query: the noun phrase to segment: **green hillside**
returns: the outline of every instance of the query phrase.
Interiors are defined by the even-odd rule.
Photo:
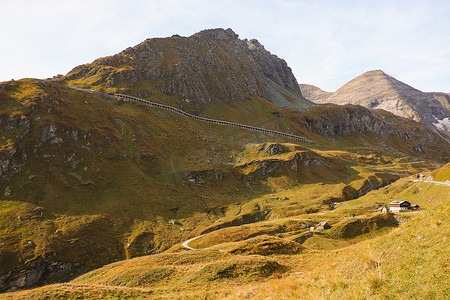
[[[259,296],[267,289],[258,285],[296,275],[294,270],[311,256],[310,271],[319,268],[320,252],[327,251],[324,259],[346,248],[355,249],[397,230],[398,220],[377,214],[376,207],[403,195],[422,201],[423,189],[399,179],[419,172],[428,174],[449,161],[450,146],[442,137],[414,121],[395,116],[385,111],[373,111],[360,106],[314,105],[302,97],[296,80],[286,62],[272,54],[255,40],[240,40],[232,30],[215,29],[200,32],[192,36],[147,40],[116,55],[100,58],[91,63],[79,66],[60,78],[43,80],[31,78],[0,83],[0,292],[9,292],[49,284],[76,281],[10,296],[37,297],[63,297],[139,296],[142,291],[147,296],[178,297],[186,290],[192,297],[228,295],[231,285],[246,293],[245,283]],[[116,92],[177,107],[193,115],[233,122],[300,136],[314,142],[303,143],[270,134],[203,122],[135,101],[125,102],[105,93]],[[309,229],[326,220],[333,228],[324,231]],[[436,180],[446,180],[446,168],[432,172]],[[203,289],[218,280],[225,283],[223,288]],[[189,245],[198,250],[188,251],[180,243],[196,237]],[[155,287],[163,283],[167,288]]]
[[[446,181],[450,181],[450,162],[443,167],[431,173],[432,176],[434,181],[441,181],[445,182]]]
[[[227,239],[228,234],[223,233],[213,246],[206,249],[151,255],[115,263],[84,275],[69,283],[53,285],[14,294],[5,294],[5,297],[45,299],[43,297],[92,298],[108,297],[113,298],[127,297],[160,298],[206,297],[211,298],[300,298],[307,297],[333,299],[379,299],[394,296],[398,298],[445,299],[448,294],[449,268],[447,258],[450,253],[447,243],[449,232],[448,222],[450,191],[449,187],[401,179],[395,183],[368,194],[360,198],[339,204],[334,211],[320,215],[314,214],[300,215],[271,223],[261,222],[236,228],[233,240]],[[367,233],[353,237],[341,238],[335,236],[331,231],[345,221],[350,212],[361,213],[353,219],[362,221],[376,218],[393,219],[396,225],[380,222],[377,227],[371,226]],[[374,213],[377,204],[406,199],[422,206],[422,211],[394,215]],[[304,220],[313,224],[324,219],[332,223],[332,229],[310,237],[301,245],[292,242],[298,231],[302,231]],[[241,235],[247,227],[256,238]],[[242,238],[237,238],[239,230]]]
[[[353,148],[361,154],[331,150],[332,146],[316,145],[317,150],[293,144],[279,145],[265,142],[284,139],[238,129],[200,123],[169,112],[150,108],[140,104],[126,103],[120,106],[112,99],[102,98],[85,92],[54,86],[50,82],[34,80],[23,80],[9,83],[0,92],[3,131],[1,156],[3,169],[0,189],[3,193],[0,210],[2,247],[1,252],[2,277],[14,269],[32,273],[53,263],[52,275],[45,278],[46,282],[65,280],[91,269],[116,260],[163,251],[191,235],[205,230],[230,210],[228,220],[247,214],[265,215],[269,209],[274,214],[284,215],[327,206],[326,199],[346,199],[354,197],[372,173],[349,168],[360,163],[379,165],[382,161],[394,163],[403,157],[371,148]],[[242,122],[282,131],[291,132],[322,142],[327,140],[300,123],[305,116],[276,107],[260,98],[230,107],[226,115],[232,120],[247,120],[246,114],[252,113],[252,122]],[[330,183],[333,188],[325,188],[326,193],[315,200],[312,209],[305,204],[280,202],[256,209],[237,209],[245,204],[250,208],[262,195],[317,182]],[[355,137],[341,138],[340,144],[365,145],[370,136],[363,134],[355,141]],[[379,183],[368,189],[388,183],[394,179],[376,179]],[[170,220],[178,220],[182,225],[171,225]],[[320,193],[321,188],[311,186],[311,190]],[[308,118],[312,119],[318,112],[312,111]]]

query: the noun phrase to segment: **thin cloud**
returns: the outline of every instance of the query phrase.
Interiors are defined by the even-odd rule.
[[[420,89],[446,91],[450,89],[444,78],[450,78],[449,62],[450,58],[450,22],[448,18],[450,7],[449,1],[339,1],[303,1],[283,0],[217,1],[195,0],[144,1],[94,0],[63,1],[51,0],[38,1],[22,0],[1,0],[0,5],[0,26],[9,29],[2,32],[4,43],[0,49],[0,54],[4,59],[0,73],[0,81],[31,76],[43,78],[59,73],[67,73],[71,68],[99,57],[113,54],[151,37],[165,37],[173,34],[190,35],[202,29],[219,27],[232,28],[243,38],[257,38],[269,51],[286,60],[300,82],[314,84],[326,90],[333,91],[354,77],[371,69],[389,70]]]

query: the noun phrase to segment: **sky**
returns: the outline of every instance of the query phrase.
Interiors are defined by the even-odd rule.
[[[291,68],[299,83],[313,84],[327,91],[334,91],[355,77],[367,71],[380,69],[394,77],[422,91],[450,92],[450,1],[378,0],[333,0],[246,0],[242,1],[232,0],[75,0],[0,0],[0,24],[1,32],[0,57],[0,81],[24,78],[46,78],[58,74],[65,74],[78,65],[90,62],[100,57],[112,55],[152,37],[168,37],[174,34],[189,36],[204,29],[215,28],[231,28],[243,39],[256,38],[267,50],[285,60]]]

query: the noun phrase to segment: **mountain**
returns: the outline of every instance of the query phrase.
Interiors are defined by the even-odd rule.
[[[64,77],[65,83],[82,87],[115,90],[110,88],[115,87],[124,93],[145,97],[150,96],[158,97],[166,95],[174,96],[174,102],[203,102],[220,101],[227,102],[242,101],[251,96],[256,95],[269,100],[279,107],[304,108],[312,104],[302,97],[297,81],[285,61],[270,53],[256,39],[242,40],[230,29],[211,29],[199,32],[189,37],[183,37],[176,35],[169,38],[155,38],[149,39],[138,45],[127,49],[116,55],[99,59],[90,64],[83,65],[75,68]]]
[[[314,103],[323,104],[327,102],[325,100],[333,93],[324,91],[323,90],[315,86],[306,84],[301,84],[299,85],[303,96],[307,99]]]
[[[372,110],[356,105],[315,105],[303,98],[295,78],[285,62],[267,51],[255,40],[241,40],[230,30],[214,29],[200,32],[191,36],[151,39],[114,55],[77,67],[60,79],[25,79],[0,83],[0,292],[9,291],[69,280],[106,264],[135,257],[180,250],[180,242],[204,233],[209,234],[208,243],[221,239],[217,230],[223,230],[232,237],[252,238],[253,226],[235,227],[254,223],[267,234],[298,232],[298,242],[305,238],[302,225],[282,224],[273,231],[269,224],[257,222],[316,214],[314,222],[339,203],[354,199],[387,185],[404,175],[432,170],[447,162],[450,155],[450,145],[437,134],[418,123],[381,110]],[[249,265],[249,274],[262,272],[264,276],[285,270],[279,263],[242,256],[228,261],[229,255],[212,268],[217,276]],[[198,121],[196,116],[222,120],[298,135],[315,142],[303,143],[280,136]],[[149,106],[139,101],[124,101],[109,94],[116,92],[171,106],[171,110]],[[236,252],[264,251],[264,240],[256,240]],[[304,248],[277,238],[269,243],[298,251]],[[205,262],[194,256],[195,269]],[[176,108],[188,112],[191,117],[175,113]],[[154,275],[165,277],[171,270],[159,272]]]
[[[435,126],[439,129],[444,129],[450,115],[450,99],[449,94],[439,93],[424,93],[396,79],[380,70],[376,70],[367,72],[353,79],[333,93],[324,92],[317,88],[306,85],[301,85],[302,92],[308,94],[308,99],[316,103],[353,104],[361,105],[371,109],[383,109],[399,116],[411,119],[424,124],[431,128]]]

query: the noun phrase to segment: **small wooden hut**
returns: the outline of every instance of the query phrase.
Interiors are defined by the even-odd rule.
[[[332,227],[325,221],[321,222],[320,222],[316,228],[316,229],[321,230],[329,229]]]

